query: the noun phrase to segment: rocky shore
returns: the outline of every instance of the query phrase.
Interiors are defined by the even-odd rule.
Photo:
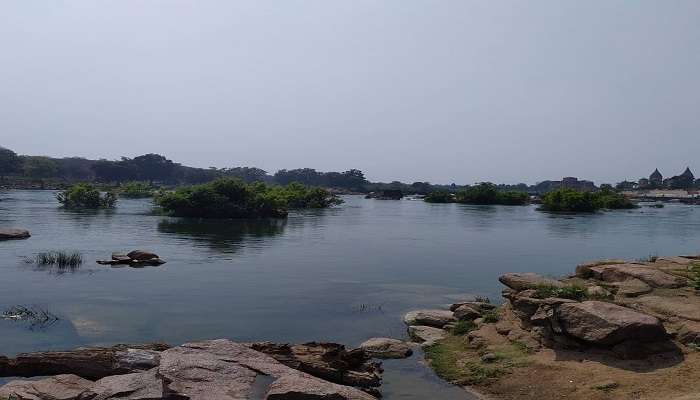
[[[457,384],[477,389],[484,398],[505,399],[664,399],[687,400],[700,398],[700,298],[696,291],[700,277],[700,256],[657,257],[646,261],[603,260],[579,265],[572,277],[553,279],[529,273],[513,273],[502,275],[498,280],[507,287],[503,290],[504,303],[497,308],[488,301],[467,301],[451,305],[450,310],[418,310],[404,316],[410,335],[424,346],[427,359],[440,376]]]

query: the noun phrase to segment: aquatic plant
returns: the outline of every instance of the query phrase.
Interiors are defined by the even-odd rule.
[[[542,206],[539,210],[554,212],[593,212],[600,209],[630,209],[638,207],[623,195],[610,189],[604,189],[596,192],[580,191],[566,188],[562,188],[546,193],[542,198]]]
[[[173,192],[160,193],[155,198],[155,202],[166,212],[175,216],[213,218],[255,218],[268,217],[279,218],[286,217],[289,208],[323,208],[342,203],[341,199],[322,188],[314,188],[295,183],[284,186],[270,186],[260,182],[249,184],[234,178],[220,178],[208,183],[180,188]]]
[[[112,208],[116,205],[117,199],[116,195],[110,191],[103,194],[96,188],[92,185],[84,183],[80,183],[72,186],[56,195],[57,200],[66,208],[82,208],[87,209]]]
[[[26,322],[30,330],[44,329],[56,323],[59,319],[55,314],[51,313],[48,309],[32,306],[17,305],[4,310],[0,315],[0,319],[13,321]]]
[[[37,254],[34,260],[37,265],[42,266],[55,266],[59,269],[77,269],[83,262],[82,253],[75,251],[71,252],[65,251],[50,251],[48,252],[41,252]]]

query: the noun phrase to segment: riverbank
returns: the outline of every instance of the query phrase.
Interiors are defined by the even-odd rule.
[[[569,399],[688,399],[700,392],[700,297],[696,293],[700,261],[698,256],[652,258],[647,261],[608,260],[578,265],[575,275],[557,280],[533,274],[503,274],[499,280],[507,287],[503,292],[505,301],[496,311],[486,302],[466,302],[454,304],[450,311],[423,310],[417,319],[415,313],[409,313],[405,320],[414,339],[424,342],[426,357],[435,371],[446,380],[478,390],[484,398],[503,399],[544,399],[565,397]]]

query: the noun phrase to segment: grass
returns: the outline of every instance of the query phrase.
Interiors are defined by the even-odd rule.
[[[445,339],[425,349],[425,355],[431,366],[440,377],[452,383],[460,385],[472,385],[485,383],[496,379],[508,373],[514,368],[527,365],[529,361],[527,359],[529,353],[524,346],[513,343],[495,346],[485,351],[494,353],[497,357],[495,361],[487,363],[480,360],[481,353],[469,346],[466,338],[459,336],[450,336]]]
[[[42,252],[37,254],[34,261],[38,265],[51,267],[55,266],[60,270],[74,270],[80,267],[83,262],[82,253],[75,251],[71,252],[65,251],[50,251],[48,252]]]
[[[696,262],[693,262],[689,267],[689,274],[690,286],[697,291],[700,291],[700,263]]]
[[[535,297],[540,298],[546,298],[553,297],[569,299],[579,301],[583,301],[589,299],[588,291],[583,285],[574,284],[562,287],[557,287],[550,285],[537,285]]]
[[[467,320],[465,321],[458,321],[455,325],[451,330],[451,334],[458,336],[462,336],[467,334],[476,328],[476,324],[473,321]]]
[[[486,323],[495,323],[499,321],[499,317],[498,312],[497,310],[491,310],[484,312],[482,315],[483,321]]]

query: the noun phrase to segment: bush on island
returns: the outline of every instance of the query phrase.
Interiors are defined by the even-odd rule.
[[[560,212],[592,212],[601,209],[627,209],[636,208],[636,205],[623,195],[607,188],[596,192],[585,192],[572,189],[563,188],[548,192],[543,196],[541,210],[545,211]]]
[[[498,190],[497,186],[491,183],[481,183],[454,194],[447,192],[434,192],[427,195],[424,201],[435,203],[449,203],[454,202],[464,204],[489,205],[523,205],[528,203],[528,193],[513,191],[503,192]]]
[[[312,188],[296,183],[292,183],[286,186],[269,186],[261,182],[247,184],[236,178],[220,178],[208,183],[180,188],[173,192],[165,192],[157,195],[155,201],[162,209],[174,216],[210,218],[281,218],[287,216],[287,210],[291,208],[325,208],[343,202],[339,198],[320,188]]]
[[[66,190],[59,192],[56,196],[57,200],[66,208],[83,208],[88,209],[109,208],[113,208],[116,204],[117,199],[114,193],[108,192],[103,194],[96,188],[90,184],[80,183],[72,186]]]

